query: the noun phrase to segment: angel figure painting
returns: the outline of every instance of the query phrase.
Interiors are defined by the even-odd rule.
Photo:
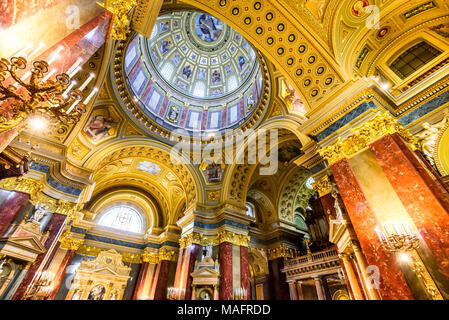
[[[110,115],[108,110],[103,110],[96,112],[94,111],[89,119],[89,120],[84,129],[85,134],[94,142],[97,142],[111,136],[114,132],[117,124]]]

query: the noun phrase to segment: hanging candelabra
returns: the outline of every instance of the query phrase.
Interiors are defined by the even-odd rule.
[[[53,62],[57,57],[62,48],[61,46],[51,55],[48,61],[42,60],[33,61],[29,70],[25,72],[28,66],[27,60],[24,56],[5,58],[0,59],[0,101],[6,115],[0,115],[0,132],[10,129],[26,119],[35,118],[44,119],[51,124],[63,123],[69,125],[77,122],[85,111],[85,104],[81,101],[83,97],[80,89],[70,90],[74,87],[71,84],[71,75],[64,73],[55,75],[54,80],[50,79],[55,72],[56,74],[56,69],[52,69],[49,73],[49,64]],[[33,54],[25,55],[27,58]],[[18,75],[23,72],[22,76]]]

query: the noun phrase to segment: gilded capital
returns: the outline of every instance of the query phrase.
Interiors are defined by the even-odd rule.
[[[328,161],[329,165],[333,164],[342,159],[349,157],[358,152],[368,147],[370,143],[388,134],[399,133],[410,146],[414,150],[416,150],[418,145],[417,139],[406,129],[388,112],[379,112],[371,119],[359,126],[350,130],[353,134],[344,139],[340,137],[331,145],[318,150],[319,154]]]
[[[152,264],[157,264],[159,261],[159,256],[157,252],[153,252],[145,251],[141,254],[141,258],[143,262],[146,262]]]
[[[83,245],[84,239],[76,238],[73,237],[71,233],[67,231],[63,233],[59,239],[60,244],[61,243],[60,247],[63,248],[70,250],[77,250]]]
[[[209,240],[204,235],[194,232],[191,233],[185,236],[179,240],[180,246],[181,248],[185,248],[191,244],[197,244],[203,246],[207,245],[209,242]]]
[[[159,261],[164,261],[162,260],[168,261],[172,261],[175,256],[175,252],[173,251],[169,251],[164,249],[160,249],[159,252]]]
[[[294,258],[295,256],[296,250],[289,248],[288,248],[283,245],[282,245],[279,247],[271,249],[267,249],[267,254],[268,260],[274,260],[280,258]]]
[[[235,245],[247,247],[249,243],[251,237],[243,235],[234,233],[229,231],[221,231],[217,236],[218,244],[220,244],[224,242],[228,242],[231,243]]]
[[[37,199],[39,195],[43,188],[43,185],[41,181],[29,178],[20,177],[18,178],[10,178],[2,180],[0,184],[0,187],[4,189],[18,191],[30,194],[31,202]]]
[[[316,192],[318,192],[320,198],[331,192],[331,187],[330,180],[328,175],[324,175],[320,180],[313,184],[313,187]]]

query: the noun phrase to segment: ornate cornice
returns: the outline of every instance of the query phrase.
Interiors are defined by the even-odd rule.
[[[313,184],[313,186],[314,190],[318,192],[320,198],[331,192],[331,188],[329,176],[328,175],[324,175],[320,180]]]
[[[410,145],[413,150],[417,150],[417,139],[406,129],[388,112],[378,112],[374,117],[361,125],[351,130],[353,134],[344,139],[340,137],[330,146],[318,150],[319,154],[328,161],[329,165],[330,165],[344,158],[349,157],[369,146],[369,144],[388,134],[397,133],[403,137],[406,142]]]

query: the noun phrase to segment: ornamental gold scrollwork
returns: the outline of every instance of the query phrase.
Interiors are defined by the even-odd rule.
[[[158,252],[156,252],[144,251],[141,255],[141,257],[142,261],[148,263],[153,264],[157,264],[159,261],[159,257]]]
[[[344,139],[340,137],[330,146],[318,150],[319,154],[328,161],[329,165],[333,164],[342,159],[350,156],[368,147],[370,143],[388,134],[398,133],[410,146],[413,150],[417,150],[418,143],[417,139],[406,129],[388,112],[378,112],[374,117],[363,124],[351,130],[353,134]]]

